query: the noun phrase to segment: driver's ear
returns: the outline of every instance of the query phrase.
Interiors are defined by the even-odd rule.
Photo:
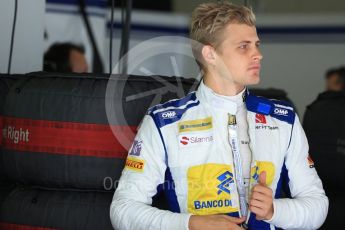
[[[204,45],[201,51],[202,55],[203,58],[206,63],[206,64],[214,66],[216,63],[216,55],[217,55],[213,47],[209,45]]]

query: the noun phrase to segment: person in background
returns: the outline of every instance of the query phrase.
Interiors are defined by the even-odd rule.
[[[345,89],[345,67],[341,67],[341,68],[327,70],[325,78],[326,80],[326,91],[341,91]]]
[[[326,219],[328,208],[328,199],[312,162],[308,156],[308,143],[298,118],[293,108],[287,102],[273,101],[252,95],[246,86],[259,84],[262,55],[260,51],[260,44],[255,25],[255,17],[251,9],[244,6],[237,6],[225,1],[201,4],[194,10],[191,22],[191,35],[193,54],[204,74],[198,89],[181,99],[173,100],[150,108],[144,118],[127,157],[125,167],[114,195],[110,210],[110,218],[115,229],[181,229],[200,230],[225,229],[238,230],[242,229],[261,230],[282,228],[287,229],[318,229]],[[169,204],[170,211],[152,208],[152,198],[162,186],[165,190]],[[281,197],[282,187],[286,191],[287,197]]]
[[[88,72],[88,65],[85,56],[85,49],[81,46],[70,43],[54,43],[48,50],[44,55],[44,65],[43,70],[47,72],[53,72],[68,73],[72,72],[77,73],[84,73]]]
[[[345,202],[345,125],[344,119],[345,117],[345,89],[344,85],[345,71],[345,67],[328,71],[327,74],[327,90],[319,94],[313,102],[307,106],[304,114],[303,125],[309,143],[311,156],[313,160],[317,163],[318,174],[322,181],[328,197],[329,197],[330,206],[327,220],[321,229],[338,229],[340,224],[343,220],[343,210]]]

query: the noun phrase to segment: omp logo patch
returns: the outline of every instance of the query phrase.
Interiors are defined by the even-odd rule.
[[[283,116],[287,116],[288,114],[288,110],[287,109],[279,108],[275,108],[274,110],[274,114]]]
[[[218,213],[227,214],[239,211],[238,210],[238,202],[236,199],[237,193],[233,177],[232,169],[230,165],[218,164],[206,164],[195,166],[189,168],[187,174],[188,185],[187,208],[190,213],[199,215],[220,214]]]
[[[226,172],[222,174],[217,178],[220,182],[220,183],[217,187],[219,188],[218,193],[218,195],[223,192],[230,194],[230,183],[234,183],[233,176],[233,174],[228,171],[226,171]]]
[[[128,157],[125,164],[125,168],[135,171],[139,172],[143,172],[144,168],[144,160],[139,159],[130,157]]]
[[[213,136],[211,132],[208,132],[204,133],[196,133],[180,135],[179,138],[179,145],[182,147],[198,145],[199,144],[212,142],[214,140]]]
[[[256,114],[255,117],[255,122],[257,123],[266,124],[266,119],[265,115],[261,114]]]
[[[170,119],[176,117],[176,112],[174,111],[168,111],[163,113],[161,114],[163,115],[161,115],[163,119]]]
[[[12,141],[13,143],[17,144],[20,142],[29,142],[29,137],[30,133],[28,129],[17,128],[14,126],[7,126],[2,130],[3,134],[3,137],[8,139]]]
[[[208,130],[212,128],[212,117],[207,117],[209,118],[194,120],[179,122],[178,125],[179,133],[188,132],[199,131]]]
[[[255,161],[254,164],[251,169],[251,184],[255,185],[256,184],[258,183],[260,173],[264,171],[266,172],[266,182],[269,187],[272,183],[275,175],[275,167],[273,163],[272,162],[262,161]]]

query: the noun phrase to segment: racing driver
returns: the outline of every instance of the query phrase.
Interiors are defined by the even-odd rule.
[[[145,116],[128,155],[125,168],[120,179],[119,185],[114,195],[110,210],[112,224],[115,229],[236,229],[317,229],[323,224],[328,212],[328,199],[312,162],[308,156],[308,143],[299,120],[292,107],[287,103],[253,96],[245,86],[259,83],[260,64],[262,57],[259,48],[260,44],[255,25],[255,17],[251,9],[226,2],[201,4],[193,11],[191,27],[192,48],[195,57],[203,72],[203,78],[197,90],[180,99],[167,102],[150,108]],[[162,187],[169,202],[170,210],[162,210],[152,207],[152,198]],[[282,198],[282,189],[286,194]]]

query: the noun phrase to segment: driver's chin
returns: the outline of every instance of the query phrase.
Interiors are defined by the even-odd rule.
[[[260,75],[258,74],[259,75],[250,76],[247,82],[247,85],[256,85],[260,83]]]

